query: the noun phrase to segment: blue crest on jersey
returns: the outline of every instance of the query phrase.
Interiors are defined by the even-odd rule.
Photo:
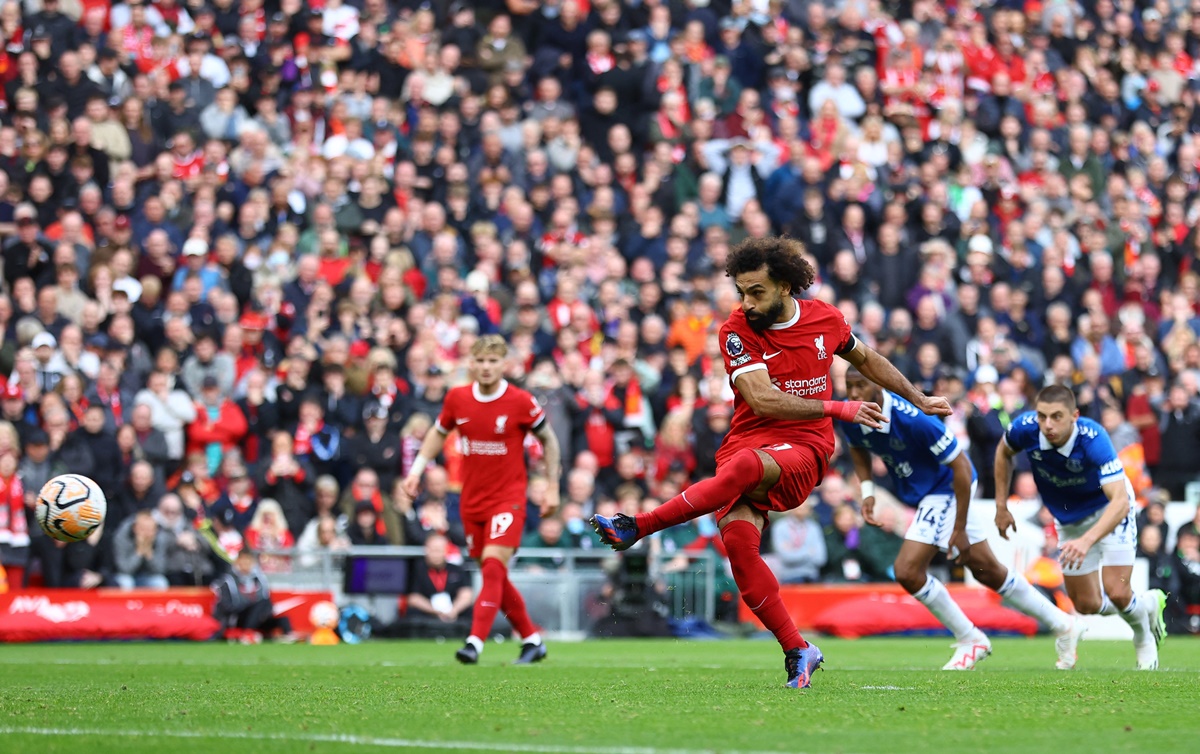
[[[744,350],[744,345],[737,333],[730,332],[726,338],[725,350],[729,356],[734,357],[741,355]]]

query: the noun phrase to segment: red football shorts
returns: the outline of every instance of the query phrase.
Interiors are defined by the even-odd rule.
[[[809,446],[784,443],[776,445],[762,447],[757,449],[770,455],[780,468],[780,477],[774,486],[769,489],[767,502],[758,502],[745,497],[728,505],[716,512],[716,520],[720,521],[737,503],[743,501],[755,508],[767,518],[770,511],[782,512],[794,509],[805,503],[815,487],[821,483],[828,467],[829,460],[817,450]]]
[[[468,544],[468,553],[471,558],[478,560],[484,548],[489,545],[517,548],[520,544],[524,531],[526,520],[526,510],[524,504],[515,506],[501,506],[486,512],[479,516],[463,516],[464,531]]]

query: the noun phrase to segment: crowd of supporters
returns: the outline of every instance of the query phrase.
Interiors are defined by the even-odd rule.
[[[454,443],[414,507],[393,495],[450,387],[467,379],[468,348],[479,334],[502,333],[512,346],[507,375],[542,400],[565,452],[564,511],[552,522],[530,521],[529,544],[591,546],[582,521],[594,511],[642,510],[712,471],[714,451],[729,427],[731,396],[714,333],[738,299],[722,268],[729,249],[743,239],[784,232],[802,240],[819,276],[807,295],[837,304],[860,336],[920,386],[955,402],[949,424],[968,446],[989,497],[992,455],[1004,429],[1045,383],[1073,385],[1083,413],[1105,423],[1143,497],[1181,499],[1200,468],[1200,72],[1200,1],[933,0],[522,0],[467,2],[388,0],[156,0],[7,0],[0,5],[0,216],[4,278],[0,314],[0,555],[53,585],[208,583],[243,545],[259,550],[423,542],[434,531],[459,542]],[[903,516],[886,532],[861,527],[849,462],[840,456],[816,500],[771,532],[781,571],[797,579],[885,579]],[[65,470],[91,475],[110,494],[107,524],[90,542],[62,547],[28,526],[33,496],[48,477]],[[664,549],[719,548],[709,522],[663,544]],[[265,556],[264,569],[288,569],[293,561]],[[535,477],[528,495],[536,502],[546,481]]]

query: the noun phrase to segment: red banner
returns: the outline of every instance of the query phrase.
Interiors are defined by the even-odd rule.
[[[801,631],[817,631],[847,638],[885,634],[945,630],[927,609],[895,583],[871,583],[867,584],[837,584],[783,585],[780,591],[785,607]],[[986,631],[999,631],[1031,635],[1037,632],[1037,621],[1001,605],[1002,597],[987,589],[954,584],[946,586],[954,599],[978,627]],[[739,603],[739,620],[758,626],[762,625],[744,603]]]
[[[211,617],[214,595],[207,589],[188,588],[163,591],[79,590],[39,590],[0,594],[0,642],[169,639],[203,641],[211,639],[219,627],[217,621]],[[308,633],[312,628],[307,616],[313,604],[332,598],[328,592],[304,592],[274,591],[272,597],[276,614],[288,616],[295,632]]]

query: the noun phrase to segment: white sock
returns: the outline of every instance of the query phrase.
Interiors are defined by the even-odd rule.
[[[1068,630],[1072,624],[1072,618],[1056,606],[1045,596],[1034,588],[1024,577],[1010,569],[1006,581],[997,592],[1005,597],[1022,612],[1038,620],[1049,627],[1055,634]]]
[[[467,637],[466,643],[472,646],[480,653],[482,653],[484,646],[484,642],[478,637],[472,635]]]
[[[942,582],[932,576],[927,576],[927,583],[913,596],[928,608],[933,615],[945,626],[949,629],[958,641],[963,641],[976,632],[975,626],[951,597]]]
[[[1112,615],[1116,615],[1120,612],[1111,601],[1106,593],[1102,593],[1102,602],[1098,614],[1107,616]]]
[[[1120,617],[1129,624],[1134,633],[1134,640],[1137,644],[1145,640],[1149,635],[1150,629],[1148,617],[1142,607],[1150,601],[1139,599],[1139,594],[1134,594],[1126,608],[1120,611]]]
[[[536,632],[528,637],[522,637],[522,643],[525,644],[540,645],[542,642],[542,638],[540,637],[540,633]]]

